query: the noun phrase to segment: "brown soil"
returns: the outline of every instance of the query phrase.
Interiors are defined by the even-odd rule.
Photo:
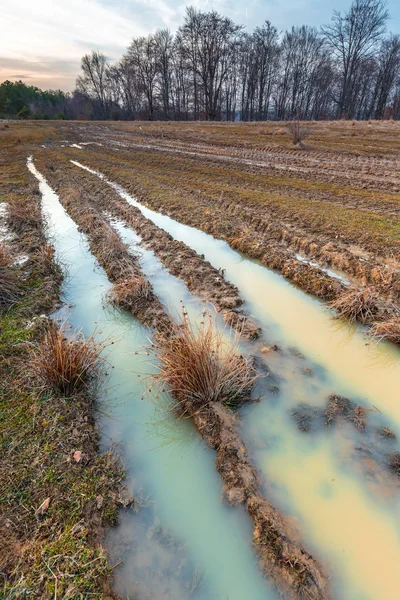
[[[400,275],[396,268],[385,268],[382,262],[364,267],[365,262],[358,257],[352,261],[338,253],[334,245],[324,240],[323,250],[319,253],[316,242],[307,241],[307,237],[292,236],[287,227],[281,227],[266,217],[262,218],[247,207],[243,209],[240,205],[225,203],[220,207],[201,197],[195,204],[167,203],[164,196],[149,196],[142,187],[132,182],[132,177],[105,163],[101,165],[101,171],[112,180],[122,185],[140,201],[158,211],[165,213],[183,223],[203,230],[217,238],[226,240],[231,247],[252,258],[260,260],[266,267],[279,270],[284,276],[305,291],[327,301],[332,301],[346,295],[348,290],[340,281],[331,277],[317,269],[296,259],[295,251],[300,250],[313,258],[321,260],[321,264],[343,270],[350,264],[354,290],[368,280],[369,285],[381,293],[381,297],[376,297],[372,318],[364,321],[370,324],[378,320],[387,319],[398,313],[395,301],[398,297],[400,288]],[[85,164],[96,170],[96,162],[85,154]],[[356,272],[360,279],[355,279]],[[333,256],[335,260],[328,260]]]

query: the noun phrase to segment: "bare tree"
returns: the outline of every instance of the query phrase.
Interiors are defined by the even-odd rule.
[[[188,58],[192,70],[198,77],[201,83],[204,96],[205,119],[213,120],[217,119],[217,114],[221,99],[221,91],[228,74],[233,43],[237,43],[237,36],[242,28],[236,25],[228,18],[223,17],[214,11],[206,13],[202,13],[193,8],[189,8],[186,13],[184,23],[180,30],[180,40],[183,53]]]
[[[82,75],[78,76],[77,81],[77,89],[82,92],[90,96],[94,96],[99,103],[101,108],[102,118],[108,118],[107,93],[107,72],[108,68],[107,59],[105,55],[97,51],[92,51],[92,53],[83,56],[81,62]]]
[[[136,71],[138,84],[146,99],[148,117],[151,121],[154,115],[155,105],[155,96],[156,78],[158,71],[156,41],[153,35],[145,37],[134,38],[128,49],[125,59]]]
[[[354,0],[349,11],[342,15],[339,11],[334,11],[331,24],[321,29],[338,61],[338,66],[341,80],[339,90],[339,95],[336,100],[338,108],[338,116],[346,115],[350,117],[354,117],[355,107],[355,89],[357,78],[357,73],[364,59],[370,58],[380,41],[385,30],[388,15],[385,0]]]
[[[383,117],[385,108],[389,100],[390,94],[393,89],[396,79],[400,77],[400,35],[392,35],[387,39],[383,40],[379,53],[377,61],[378,65],[378,73],[375,88],[374,100],[375,100],[374,114],[375,118],[379,118]]]

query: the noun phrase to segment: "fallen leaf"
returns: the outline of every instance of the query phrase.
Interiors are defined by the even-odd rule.
[[[43,514],[48,510],[50,502],[50,497],[47,497],[40,506],[38,510],[39,514]]]

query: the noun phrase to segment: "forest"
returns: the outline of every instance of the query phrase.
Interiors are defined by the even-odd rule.
[[[388,12],[384,0],[354,0],[346,12],[334,11],[329,23],[319,29],[306,25],[292,27],[282,33],[268,20],[251,32],[215,11],[204,12],[192,7],[187,8],[183,22],[174,34],[164,28],[144,37],[133,38],[125,53],[118,61],[110,62],[104,54],[96,50],[82,57],[80,73],[73,93],[45,92],[20,82],[12,83],[7,81],[0,86],[0,116],[18,116],[22,118],[52,118],[110,120],[202,120],[253,121],[303,119],[311,120],[400,118],[400,35],[387,32]]]

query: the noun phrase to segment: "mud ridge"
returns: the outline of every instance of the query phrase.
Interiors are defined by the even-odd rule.
[[[138,257],[132,255],[118,235],[108,224],[98,211],[89,205],[81,191],[78,187],[68,183],[60,170],[53,171],[39,160],[37,162],[39,169],[46,177],[53,189],[57,190],[61,203],[79,227],[87,236],[90,249],[100,264],[104,269],[109,279],[116,284],[122,285],[125,289],[123,294],[115,295],[115,303],[128,310],[145,325],[152,327],[168,328],[171,322],[150,284],[144,276],[139,265]],[[146,286],[146,292],[138,302],[135,293],[130,294],[130,289],[136,290],[136,286],[129,283],[144,282]]]
[[[143,246],[153,251],[167,270],[176,277],[181,278],[191,292],[206,301],[212,303],[216,310],[222,314],[226,322],[248,339],[255,339],[259,337],[261,329],[245,311],[239,308],[244,303],[236,287],[226,280],[222,272],[215,268],[201,256],[182,242],[175,240],[172,236],[143,216],[140,210],[121,199],[119,195],[99,180],[97,176],[66,163],[64,174],[65,180],[74,182],[85,197],[85,201],[93,208],[104,211],[131,226],[142,239]]]
[[[225,240],[233,249],[237,250],[254,259],[258,259],[265,267],[280,271],[283,276],[306,292],[311,294],[327,302],[331,302],[347,292],[348,288],[339,281],[311,266],[296,259],[293,252],[285,245],[269,239],[268,233],[260,233],[249,228],[246,224],[238,223],[233,219],[227,220],[222,211],[213,205],[212,209],[205,214],[205,209],[200,205],[184,206],[180,204],[169,205],[163,203],[162,199],[150,197],[144,189],[106,165],[102,165],[102,171],[115,182],[124,185],[125,189],[134,196],[142,203],[187,225],[201,229],[219,239]],[[392,301],[377,297],[374,312],[374,318],[366,323],[371,324],[377,321],[387,319],[397,314],[397,310]],[[85,162],[96,168],[89,158]],[[241,207],[236,206],[236,211],[241,211]]]

